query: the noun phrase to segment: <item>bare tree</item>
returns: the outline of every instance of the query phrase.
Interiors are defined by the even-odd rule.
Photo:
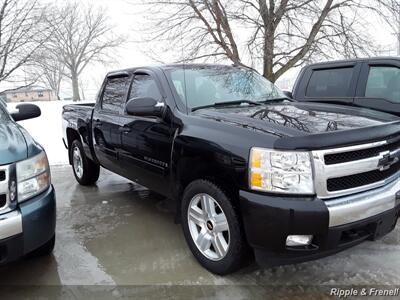
[[[84,7],[77,2],[67,4],[61,7],[54,7],[55,15],[48,20],[51,25],[54,32],[51,44],[53,51],[59,55],[61,60],[65,67],[65,74],[72,80],[73,100],[76,101],[81,100],[79,89],[79,77],[88,65],[95,62],[106,63],[110,58],[109,54],[111,50],[116,48],[122,44],[123,40],[121,36],[118,36],[113,33],[113,27],[109,24],[107,15],[105,11],[91,6]]]
[[[228,59],[237,64],[244,64],[252,66],[262,66],[262,72],[264,76],[274,82],[292,67],[298,66],[314,58],[351,57],[363,55],[369,55],[373,53],[373,46],[370,38],[365,32],[366,21],[361,14],[368,10],[373,10],[373,6],[368,6],[366,0],[219,0],[151,0],[140,2],[148,8],[149,17],[153,25],[148,27],[146,42],[167,42],[168,46],[175,45],[172,50],[177,51],[176,44],[181,48],[178,52],[182,51],[181,61],[216,59]],[[150,48],[157,49],[152,43]]]
[[[58,100],[60,100],[60,90],[62,81],[65,76],[65,66],[63,62],[57,54],[45,48],[34,56],[34,60],[31,66],[30,77],[35,79],[46,86],[50,87],[56,94]]]
[[[13,81],[13,75],[23,67],[29,65],[32,61],[35,54],[44,44],[51,34],[48,27],[44,21],[45,17],[45,10],[40,6],[36,0],[2,0],[0,3],[0,81]]]
[[[382,17],[383,16],[382,20],[383,19],[392,31],[393,35],[395,35],[396,40],[397,44],[397,55],[400,55],[400,0],[377,0]]]

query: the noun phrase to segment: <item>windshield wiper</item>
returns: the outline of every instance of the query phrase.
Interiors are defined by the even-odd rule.
[[[216,103],[202,106],[195,107],[191,109],[192,112],[200,109],[216,107],[220,107],[234,105],[239,105],[244,103],[252,105],[261,105],[261,102],[252,101],[250,100],[237,100],[233,101],[217,102]]]
[[[293,102],[294,100],[287,97],[279,97],[275,98],[266,98],[265,100],[258,102],[261,103],[265,103],[263,104],[270,102],[276,102],[283,101],[287,100]]]

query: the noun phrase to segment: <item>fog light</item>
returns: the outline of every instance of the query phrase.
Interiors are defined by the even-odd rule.
[[[290,235],[289,237],[288,235],[286,242],[286,246],[294,247],[297,246],[305,246],[310,245],[313,237],[312,235]]]

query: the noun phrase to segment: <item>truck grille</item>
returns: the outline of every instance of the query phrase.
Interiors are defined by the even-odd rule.
[[[330,154],[325,155],[324,160],[325,158],[325,164],[328,165],[341,163],[368,158],[373,157],[378,155],[382,152],[389,151],[394,151],[400,148],[400,140],[392,142],[379,146],[371,148],[351,151],[347,152]]]
[[[327,187],[328,191],[335,191],[344,190],[367,185],[384,180],[392,176],[398,172],[400,167],[400,163],[393,164],[389,169],[383,171],[377,170],[361,173],[356,174],[337,178],[331,178],[327,180]]]
[[[8,178],[9,166],[0,166],[0,213],[6,212],[8,208],[9,189]]]
[[[332,198],[359,192],[385,185],[399,176],[400,164],[400,139],[378,142],[334,149],[312,151],[315,174],[315,185],[316,193],[321,199],[328,198]]]
[[[0,209],[4,207],[5,207],[5,206],[7,203],[7,197],[4,193],[3,195],[0,195]]]

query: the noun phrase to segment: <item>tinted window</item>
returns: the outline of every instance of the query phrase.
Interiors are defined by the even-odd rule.
[[[306,95],[308,97],[347,97],[353,73],[353,68],[335,68],[337,69],[317,70],[313,71],[313,73],[311,77],[307,88]]]
[[[122,77],[118,78],[109,79],[105,87],[103,95],[102,104],[102,108],[105,110],[112,111],[118,113],[122,113],[124,109],[126,97],[129,81],[129,77]]]
[[[130,98],[128,99],[149,97],[154,99],[158,101],[161,101],[162,96],[157,86],[156,82],[151,76],[147,75],[136,75],[134,78],[131,90],[129,97]]]
[[[367,84],[366,88],[365,97],[372,98],[383,98],[395,102],[400,103],[400,69],[395,67],[371,67],[369,73]]]

